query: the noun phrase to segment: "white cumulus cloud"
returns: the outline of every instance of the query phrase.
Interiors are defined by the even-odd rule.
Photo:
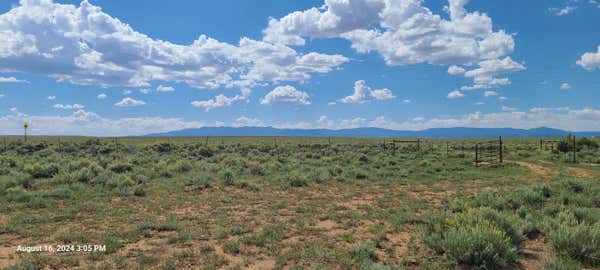
[[[232,97],[228,97],[222,94],[215,96],[213,99],[192,101],[191,105],[195,107],[204,108],[206,112],[213,109],[232,105],[234,102],[242,100],[247,100],[251,94],[251,90],[247,89],[242,89],[241,93]]]
[[[50,100],[55,100],[56,98],[56,96],[48,96],[47,99]]]
[[[465,97],[465,95],[461,92],[457,90],[453,91],[447,94],[447,98],[450,99],[456,99]]]
[[[561,90],[568,90],[572,88],[570,84],[568,83],[562,83],[560,87]]]
[[[484,94],[485,97],[498,96],[498,93],[494,91],[485,91]]]
[[[129,97],[125,97],[127,98],[124,98],[120,101],[116,103],[115,102],[115,106],[120,107],[134,107],[141,106],[146,104],[145,102],[141,100],[137,100]]]
[[[385,88],[372,90],[366,83],[363,79],[355,82],[354,87],[354,91],[352,95],[343,98],[339,100],[339,102],[346,103],[366,103],[371,101],[380,100],[387,100],[395,98],[391,90]]]
[[[285,45],[275,45],[267,42],[241,38],[238,44],[229,44],[201,35],[192,43],[183,45],[152,38],[135,30],[131,26],[104,12],[101,8],[83,0],[79,6],[55,3],[51,0],[23,0],[7,12],[0,15],[0,69],[15,72],[39,74],[84,85],[147,87],[153,81],[184,83],[196,88],[241,87],[251,87],[255,85],[283,81],[301,81],[309,79],[313,73],[326,73],[350,60],[344,56],[313,53],[302,54]]]
[[[298,90],[292,86],[287,85],[285,86],[279,86],[274,89],[261,99],[260,103],[264,105],[279,104],[309,105],[310,105],[309,97],[308,93]]]
[[[159,92],[174,92],[175,90],[176,89],[170,86],[166,86],[160,85],[155,89]]]
[[[68,110],[75,109],[79,110],[80,109],[84,109],[84,106],[80,104],[55,104],[54,103],[53,108],[57,109],[61,109]]]
[[[578,65],[587,70],[591,71],[596,69],[600,69],[600,46],[598,46],[598,48],[596,52],[590,52],[584,53],[581,57],[576,63]]]
[[[4,77],[0,76],[0,83],[29,83],[28,81],[24,80],[20,80],[14,77]],[[1,51],[3,49],[1,48],[0,48]]]
[[[449,74],[454,75],[464,74],[466,72],[465,68],[459,66],[453,65],[449,67],[447,71]]]
[[[103,93],[102,93],[98,95],[97,94],[97,99],[102,100],[107,98],[107,95]]]

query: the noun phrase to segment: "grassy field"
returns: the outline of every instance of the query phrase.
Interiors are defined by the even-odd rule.
[[[503,163],[490,162],[477,165],[473,162],[476,139],[426,140],[419,145],[405,144],[392,151],[389,139],[236,137],[220,138],[134,138],[32,137],[26,144],[16,137],[0,137],[0,268],[17,269],[441,269],[600,269],[600,149],[583,147],[577,154],[578,164],[570,163],[572,155],[550,149],[540,149],[539,139],[504,139]],[[18,246],[51,245],[68,249],[64,252],[16,252]],[[89,245],[105,246],[105,251],[70,251]]]

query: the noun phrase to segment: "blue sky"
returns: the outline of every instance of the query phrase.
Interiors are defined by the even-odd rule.
[[[600,23],[600,3],[593,0],[529,1],[487,1],[479,0],[423,1],[414,0],[240,1],[134,1],[92,0],[88,2],[57,0],[7,0],[0,2],[0,134],[19,134],[23,122],[30,122],[31,134],[134,135],[203,126],[265,126],[307,128],[343,128],[369,126],[397,129],[417,129],[454,126],[531,128],[545,126],[574,130],[600,130],[600,39],[597,28]]]

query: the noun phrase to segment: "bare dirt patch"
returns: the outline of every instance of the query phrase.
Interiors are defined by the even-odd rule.
[[[527,168],[533,172],[537,175],[545,177],[548,176],[557,174],[557,172],[546,167],[536,164],[528,162],[522,161],[514,161],[514,163]]]
[[[17,264],[19,261],[19,257],[16,253],[16,247],[12,246],[1,245],[0,248],[0,268],[3,268],[11,266]]]
[[[543,268],[541,264],[541,257],[549,251],[550,247],[544,242],[542,238],[527,241],[526,242],[523,248],[523,255],[524,255],[522,259],[518,260],[518,263],[524,268],[522,269],[542,270]]]
[[[274,259],[270,258],[266,258],[266,259],[259,260],[254,263],[255,264],[250,265],[247,269],[254,270],[266,270],[275,269],[276,262]]]

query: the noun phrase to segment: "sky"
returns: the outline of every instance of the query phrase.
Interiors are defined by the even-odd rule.
[[[0,134],[22,134],[25,121],[29,124],[29,134],[114,136],[144,134],[207,126],[271,126],[281,128],[330,128],[376,127],[403,130],[414,130],[443,127],[498,127],[531,128],[543,126],[575,131],[600,131],[600,0],[500,1],[468,0],[349,0],[293,1],[273,0],[251,1],[223,0],[217,1],[17,0],[2,0],[0,4]]]

